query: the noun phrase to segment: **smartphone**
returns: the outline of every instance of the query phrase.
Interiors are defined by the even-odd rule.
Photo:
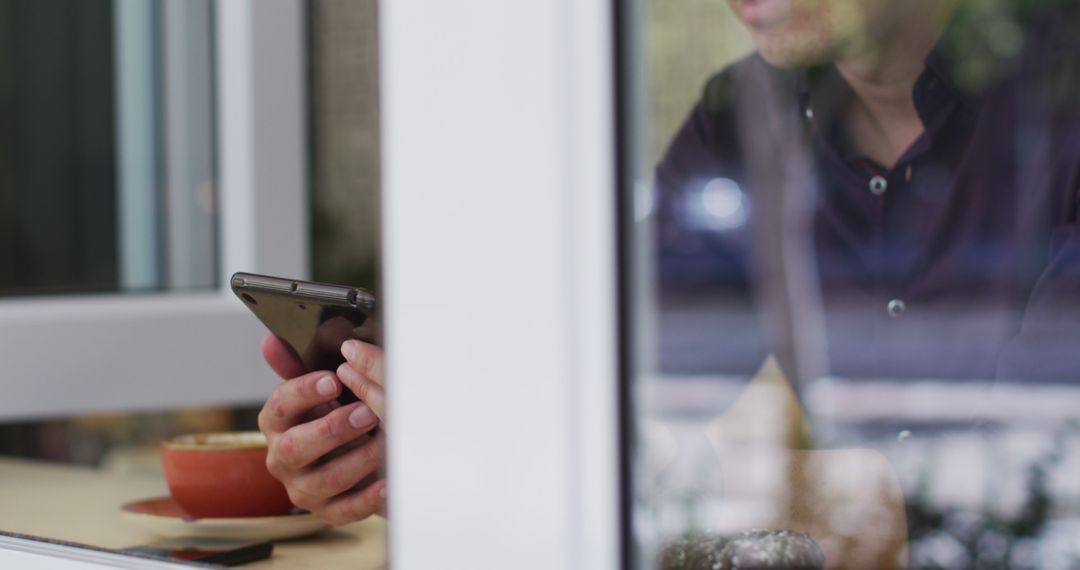
[[[258,319],[290,349],[308,371],[321,370],[334,371],[344,360],[339,349],[344,341],[354,339],[376,344],[378,335],[375,316],[376,304],[374,295],[367,290],[346,286],[246,273],[235,273],[231,279],[231,287],[234,293],[255,315]],[[338,400],[343,404],[356,401],[356,397],[348,390],[344,390]]]
[[[164,539],[148,544],[124,549],[119,552],[154,558],[228,566],[233,566],[268,558],[272,555],[273,545],[269,542],[258,542],[191,537]]]

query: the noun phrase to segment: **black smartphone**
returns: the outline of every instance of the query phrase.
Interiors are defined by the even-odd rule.
[[[123,553],[161,559],[227,566],[234,566],[271,557],[273,546],[270,542],[259,542],[201,538],[174,538],[161,540],[149,544],[123,549]]]
[[[303,364],[307,371],[322,370],[334,371],[344,361],[340,349],[342,342],[353,339],[377,344],[378,336],[375,316],[376,304],[374,295],[367,290],[346,286],[246,273],[235,273],[231,279],[231,287],[235,295],[255,314],[258,319],[290,349]],[[342,404],[356,401],[355,395],[345,389],[339,399]]]

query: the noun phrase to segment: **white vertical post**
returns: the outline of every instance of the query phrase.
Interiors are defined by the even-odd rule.
[[[384,311],[389,400],[391,558],[396,568],[610,569],[618,566],[618,527],[614,141],[610,6],[607,1],[397,0],[380,5],[383,126]]]

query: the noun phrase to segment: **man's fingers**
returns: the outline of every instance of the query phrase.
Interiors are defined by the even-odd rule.
[[[338,378],[345,386],[355,394],[360,401],[368,405],[381,420],[385,420],[385,390],[382,385],[377,383],[364,374],[354,369],[350,363],[346,362],[337,369]]]
[[[268,436],[284,432],[300,422],[303,416],[311,410],[336,398],[341,393],[342,385],[332,373],[324,371],[317,371],[281,383],[273,392],[259,414],[259,429]]]
[[[340,407],[341,404],[336,400],[332,400],[310,410],[302,416],[302,422],[308,422],[316,420],[328,414],[332,411]]]
[[[274,465],[273,471],[286,472],[293,472],[306,467],[337,448],[372,430],[378,424],[378,419],[369,407],[362,403],[356,402],[339,408],[316,420],[298,425],[290,429],[271,442],[270,460]]]
[[[306,496],[332,498],[358,486],[364,479],[377,472],[383,464],[385,455],[385,434],[379,433],[365,443],[311,469],[294,479],[293,486]]]
[[[280,339],[272,333],[267,333],[261,344],[261,349],[265,360],[275,372],[283,379],[295,378],[305,373],[306,369],[295,353]]]
[[[368,318],[359,326],[354,328],[351,334],[352,338],[375,345],[379,345],[379,334],[377,322],[374,318]]]
[[[384,385],[383,362],[383,351],[377,346],[357,340],[348,340],[341,345],[341,352],[353,369],[373,380],[380,385]]]
[[[344,444],[324,455],[320,458],[316,464],[327,462],[332,460],[356,448],[361,446],[371,439],[375,435],[379,434],[379,430],[372,430]]]
[[[322,521],[334,525],[339,525],[364,519],[373,514],[384,512],[386,492],[386,480],[380,480],[366,487],[351,491],[334,498],[316,513]]]
[[[356,489],[364,489],[377,483],[384,483],[385,474],[383,469],[380,470],[370,475],[360,482]],[[386,517],[388,512],[386,508],[387,502],[384,490],[381,496],[382,500],[381,499],[377,513],[380,515]]]

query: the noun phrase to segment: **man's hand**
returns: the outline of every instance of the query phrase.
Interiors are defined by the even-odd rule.
[[[385,411],[385,398],[383,364],[383,351],[375,345],[357,340],[348,340],[343,343],[341,347],[342,354],[347,361],[337,368],[337,375],[341,382],[347,387],[376,414],[384,425],[386,420]]]
[[[377,512],[385,512],[385,481],[381,479],[380,471],[385,461],[385,435],[380,431],[371,434],[380,419],[372,406],[361,401],[340,407],[335,400],[342,390],[342,383],[334,373],[326,371],[303,373],[303,367],[289,349],[273,335],[267,335],[262,344],[264,358],[285,381],[276,388],[259,414],[259,427],[269,440],[267,466],[271,474],[283,482],[294,505],[309,510],[325,522],[337,525],[363,519]],[[381,416],[382,404],[380,384],[378,406]],[[381,351],[377,367],[381,371]],[[353,378],[352,385],[361,385]]]

